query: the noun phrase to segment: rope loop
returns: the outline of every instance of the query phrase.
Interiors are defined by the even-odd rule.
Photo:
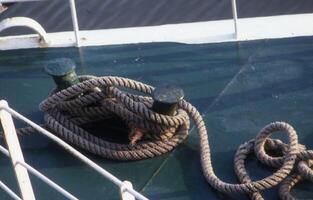
[[[44,112],[45,126],[66,141],[92,153],[109,159],[120,160],[135,160],[151,158],[169,152],[186,139],[190,126],[189,117],[193,121],[199,135],[201,164],[204,176],[210,185],[219,191],[230,194],[235,193],[244,193],[249,195],[251,199],[262,200],[263,198],[260,192],[281,184],[279,191],[280,199],[294,199],[290,193],[291,188],[304,179],[313,181],[313,171],[311,167],[313,163],[313,151],[306,149],[304,145],[299,144],[297,134],[293,127],[289,124],[284,122],[273,122],[264,127],[255,138],[239,146],[234,158],[234,168],[240,184],[233,184],[222,181],[215,173],[213,168],[207,130],[203,118],[197,109],[191,104],[184,100],[178,101],[178,109],[175,116],[168,116],[156,113],[151,109],[153,101],[150,96],[154,89],[152,86],[126,78],[110,76],[98,77],[86,75],[79,77],[80,83],[60,91],[53,90],[47,98],[39,106],[40,110]],[[83,128],[84,124],[98,121],[116,116],[128,125],[130,144],[121,144],[105,140],[91,134]],[[253,152],[260,162],[277,170],[273,174],[260,180],[252,181],[245,167],[245,159]],[[278,131],[284,132],[288,138],[288,145],[277,139],[270,139],[271,134]],[[20,134],[33,131],[29,128],[17,130]],[[136,94],[130,93],[129,90],[135,90]],[[277,153],[271,156],[268,151]],[[144,95],[137,95],[138,91]]]
[[[41,103],[39,107],[45,114],[45,119],[48,128],[54,132],[66,141],[92,153],[106,158],[118,160],[136,160],[149,158],[161,155],[170,151],[187,138],[189,126],[189,119],[187,113],[181,109],[178,110],[175,116],[168,116],[157,113],[151,110],[152,104],[152,100],[150,96],[143,96],[127,92],[122,90],[133,90],[147,95],[151,94],[154,88],[146,84],[125,78],[108,76],[104,77],[87,76],[78,77],[81,82],[66,89],[59,91],[53,90],[48,98]],[[122,144],[111,142],[95,136],[83,129],[81,126],[87,123],[99,121],[111,117],[118,117],[128,126],[130,143],[128,144]]]

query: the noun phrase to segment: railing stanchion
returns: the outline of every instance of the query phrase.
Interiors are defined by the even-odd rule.
[[[8,103],[6,101],[2,100],[0,102],[0,120],[2,125],[5,138],[7,144],[11,159],[12,163],[16,176],[18,184],[23,200],[35,200],[35,198],[31,183],[29,177],[27,169],[20,165],[18,165],[18,161],[24,162],[24,158],[21,149],[16,132],[16,131],[11,114],[4,109],[8,107]]]
[[[235,33],[235,37],[237,40],[239,35],[238,28],[238,20],[237,11],[237,7],[236,0],[231,0],[232,5],[232,9],[234,24]]]
[[[75,36],[76,42],[76,46],[79,47],[80,45],[79,27],[78,23],[77,14],[75,3],[75,0],[69,0],[69,2],[71,10],[71,14],[73,25]]]

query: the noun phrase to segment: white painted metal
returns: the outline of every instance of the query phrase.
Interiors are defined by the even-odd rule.
[[[0,3],[0,14],[7,10],[7,7]]]
[[[77,200],[77,198],[68,192],[58,185],[48,178],[42,174],[37,170],[32,167],[25,162],[18,161],[17,164],[19,164],[26,168],[28,171],[53,188],[69,199],[73,200]],[[7,156],[8,157],[10,157],[10,155],[7,149],[0,145],[0,152]]]
[[[81,41],[81,46],[94,46],[105,45],[126,44],[137,43],[160,42],[175,42],[192,44],[199,43],[214,43],[235,41],[256,40],[262,39],[283,38],[306,36],[313,36],[313,26],[309,26],[313,20],[313,14],[297,14],[295,15],[288,15],[268,17],[246,18],[241,18],[237,20],[240,25],[240,37],[237,39],[234,38],[233,20],[225,20],[167,25],[144,27],[140,27],[113,29],[86,31],[80,31],[80,37],[85,39]],[[34,37],[36,35],[25,35],[12,37],[14,36],[0,38],[0,50],[31,48],[38,48],[42,47]],[[75,46],[75,39],[72,32],[59,32],[48,34],[50,41],[49,47],[68,47]]]
[[[17,136],[15,128],[11,114],[5,109],[1,109],[1,108],[5,108],[9,106],[8,105],[6,101],[2,100],[0,101],[0,118],[6,142],[9,150],[12,163],[16,176],[18,184],[23,200],[35,200],[35,198],[32,187],[27,170],[22,166],[17,164],[18,160],[24,162],[24,160],[23,156]]]
[[[33,174],[43,181],[56,190],[61,193],[61,194],[69,199],[74,200],[78,200],[78,198],[77,198],[71,194],[55,183],[40,173],[32,167],[23,162],[18,162],[18,164],[19,164],[26,168],[29,172]]]
[[[231,0],[232,4],[232,11],[234,24],[235,36],[236,40],[238,37],[238,20],[237,11],[237,7],[236,0]]]
[[[127,181],[123,181],[123,185],[120,188],[120,190],[121,200],[135,200],[135,197],[130,193],[129,193],[125,187],[125,186],[129,188],[133,188],[132,184],[130,183],[132,182]]]
[[[24,17],[11,17],[13,18],[8,18],[1,21],[0,24],[0,32],[1,32],[6,29],[13,27],[17,27],[20,26],[29,28],[33,30],[37,33],[39,34],[41,41],[48,45],[49,41],[47,34],[40,24],[34,20],[30,18]]]
[[[29,165],[27,163],[18,161],[17,163],[21,165],[26,168],[29,172],[37,177],[47,184],[51,187],[58,191],[60,193],[64,196],[71,200],[78,200],[78,198],[77,198],[71,194],[55,183],[45,176],[43,175],[35,169]]]
[[[79,28],[76,9],[75,0],[69,0],[70,7],[71,11],[71,16],[73,25],[74,33],[76,41],[76,46],[79,47],[80,45]],[[38,32],[40,36],[44,39],[45,43],[48,44],[48,38],[44,37],[46,34],[43,28],[35,21],[29,18],[26,19],[29,21],[21,21],[23,20],[19,19],[19,22],[23,24],[19,25],[20,26],[26,26],[33,29]],[[0,3],[19,2],[40,1],[44,1],[42,0],[0,0]],[[1,33],[1,28],[0,31]]]
[[[77,13],[75,4],[75,0],[69,0],[71,10],[71,14],[72,20],[75,36],[76,42],[76,46],[79,47],[80,45],[79,29],[78,21],[77,17]]]
[[[0,104],[0,110],[3,110],[9,112],[12,116],[25,122],[41,133],[49,138],[55,142],[66,150],[73,155],[102,175],[111,181],[118,186],[121,187],[123,186],[126,190],[138,199],[141,200],[149,200],[141,194],[132,188],[128,187],[127,185],[123,184],[123,182],[107,171],[82,154],[71,146],[50,132],[44,129],[35,123],[25,117],[12,109],[6,104]]]
[[[17,200],[22,200],[18,195],[13,192],[10,188],[1,181],[0,182],[0,188],[4,190],[12,199]]]

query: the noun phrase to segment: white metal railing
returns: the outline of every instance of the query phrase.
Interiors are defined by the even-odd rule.
[[[235,37],[237,40],[239,35],[238,30],[238,20],[237,11],[237,7],[236,0],[231,0],[232,6],[232,11],[234,23]]]
[[[1,181],[0,182],[0,188],[7,192],[7,193],[12,199],[17,200],[23,200],[18,196],[6,185]]]
[[[76,46],[79,47],[80,45],[80,40],[79,27],[78,23],[76,7],[75,2],[75,0],[68,0],[70,5],[71,13],[71,15],[73,26],[75,37]],[[0,3],[5,3],[22,2],[39,1],[45,1],[43,0],[0,0]]]
[[[31,183],[29,177],[27,169],[22,166],[17,164],[18,161],[23,162],[24,162],[24,159],[20,146],[16,132],[13,121],[12,116],[2,108],[8,107],[8,103],[4,101],[0,101],[0,118],[3,129],[5,141],[6,141],[10,154],[11,161],[14,169],[18,184],[21,194],[23,199],[31,200],[35,200],[34,194]]]
[[[62,147],[67,151],[80,160],[109,180],[115,184],[120,187],[121,197],[124,200],[132,200],[136,199],[143,200],[149,200],[147,198],[132,188],[132,184],[127,181],[122,181],[107,171],[85,156],[68,144],[50,132],[44,129],[38,125],[17,112],[8,106],[8,103],[4,100],[0,100],[0,119],[3,129],[4,133],[4,137],[6,141],[9,151],[0,145],[0,152],[11,158],[12,164],[16,174],[19,187],[23,200],[31,200],[36,199],[32,189],[31,183],[29,179],[28,172],[34,175],[69,199],[78,199],[48,178],[32,167],[25,162],[23,156],[19,143],[12,117],[16,118],[23,121],[35,129],[39,132],[55,142]],[[5,191],[14,199],[22,199],[17,195],[9,188],[2,182],[0,180],[0,187]]]
[[[73,26],[75,37],[76,42],[76,46],[79,47],[80,45],[80,38],[78,21],[76,8],[75,1],[76,0],[68,0],[70,5],[71,11],[71,15]],[[231,0],[232,8],[232,12],[234,24],[234,35],[235,39],[238,39],[239,35],[238,19],[237,12],[237,7],[236,0]],[[0,3],[5,3],[18,2],[22,2],[39,1],[45,1],[43,0],[0,0]]]
[[[5,19],[0,22],[0,32],[6,29],[13,27],[21,26],[30,28],[32,29],[39,34],[40,38],[41,41],[46,44],[49,44],[49,39],[46,32],[38,22],[30,18],[24,17],[12,17],[14,18],[9,18]]]
[[[59,192],[64,196],[68,198],[68,199],[77,200],[77,198],[65,190],[60,186],[55,183],[48,178],[32,167],[26,163],[25,162],[17,161],[16,164],[19,165],[23,166],[25,168],[32,174],[36,176],[40,179]],[[0,144],[0,152],[4,154],[9,157],[10,157],[9,151],[2,146]],[[14,199],[21,199],[13,192],[14,195],[13,196],[9,195]],[[6,188],[1,188],[8,193],[9,193],[9,189],[12,192],[8,187]]]

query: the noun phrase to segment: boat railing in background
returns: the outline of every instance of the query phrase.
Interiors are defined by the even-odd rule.
[[[79,47],[80,45],[80,38],[78,21],[76,8],[75,1],[76,0],[68,0],[70,5],[72,22],[73,23],[74,35],[75,33],[76,46]],[[232,7],[232,11],[234,24],[234,35],[235,39],[238,39],[238,33],[239,35],[238,28],[238,22],[237,11],[237,7],[236,0],[231,0]],[[44,0],[0,0],[0,3],[4,3],[21,2],[40,1],[46,1]]]
[[[4,134],[4,138],[8,147],[8,150],[0,145],[0,152],[10,157],[16,176],[22,199],[0,180],[0,188],[4,190],[11,197],[16,200],[34,200],[35,198],[28,172],[32,174],[69,199],[77,200],[77,198],[58,185],[25,162],[13,121],[12,116],[26,123],[62,147],[67,151],[112,182],[120,188],[121,200],[133,200],[137,199],[142,200],[148,200],[147,198],[132,188],[132,184],[128,181],[122,181],[85,156],[68,144],[50,132],[46,130],[9,107],[8,103],[4,100],[0,100],[0,121],[2,125]]]
[[[76,42],[76,46],[79,47],[80,45],[79,27],[78,23],[76,7],[75,2],[75,0],[68,0],[70,5],[71,13],[71,15],[73,26],[75,37]],[[0,3],[7,3],[22,2],[39,1],[46,1],[44,0],[0,0]],[[1,29],[0,31],[1,33]]]
[[[40,38],[40,41],[47,45],[49,44],[49,40],[48,36],[46,32],[40,24],[36,21],[30,18],[24,17],[15,17],[11,18],[8,18],[0,22],[0,32],[6,29],[13,27],[21,26],[30,28],[39,34]]]

